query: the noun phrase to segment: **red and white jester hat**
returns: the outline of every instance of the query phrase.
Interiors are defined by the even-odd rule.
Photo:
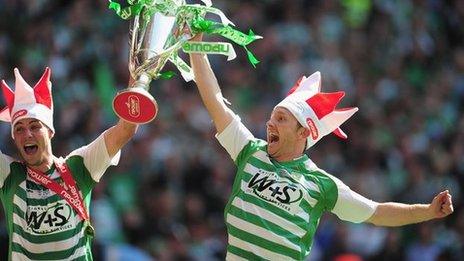
[[[276,107],[283,107],[289,110],[303,127],[309,129],[310,133],[307,139],[306,149],[312,146],[324,136],[332,132],[340,138],[346,139],[347,135],[338,127],[355,113],[358,109],[357,107],[349,108],[335,109],[337,105],[344,96],[345,92],[341,91],[330,93],[326,93],[320,92],[321,88],[321,76],[320,72],[316,72],[309,77],[303,76],[291,89],[287,95]]]
[[[0,113],[0,120],[12,123],[12,138],[13,136],[13,128],[16,122],[25,118],[33,118],[39,120],[49,128],[53,133],[55,132],[53,124],[53,103],[51,91],[51,84],[50,80],[51,70],[47,67],[41,78],[33,88],[29,86],[20,74],[17,68],[14,69],[15,79],[15,92],[13,92],[3,79],[1,85],[4,97],[7,105]]]

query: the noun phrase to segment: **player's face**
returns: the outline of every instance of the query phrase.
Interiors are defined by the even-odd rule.
[[[28,165],[33,166],[39,166],[47,160],[52,157],[51,148],[51,139],[53,135],[50,129],[46,127],[40,120],[29,118],[19,120],[14,126],[13,133],[14,140],[20,154],[23,159]]]
[[[297,144],[305,141],[302,137],[301,133],[303,128],[298,122],[294,116],[286,109],[282,107],[276,107],[273,111],[269,120],[267,123],[267,130],[268,154],[272,157],[278,160],[284,158],[288,155],[295,155],[295,149],[298,148]]]

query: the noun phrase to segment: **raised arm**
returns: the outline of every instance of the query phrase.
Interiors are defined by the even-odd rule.
[[[442,218],[450,215],[453,211],[452,198],[448,190],[445,190],[436,195],[430,204],[411,204],[413,205],[389,202],[387,203],[380,203],[375,212],[367,221],[368,222],[378,226],[399,226],[416,223],[427,221],[433,219]]]
[[[225,104],[219,85],[209,63],[207,56],[203,54],[190,54],[190,62],[194,72],[195,81],[197,85],[201,98],[215,125],[217,132],[220,133],[230,124],[233,119],[234,115],[233,111]]]
[[[104,133],[104,137],[107,150],[110,157],[111,158],[134,136],[138,128],[138,125],[126,121],[122,119],[120,119],[117,124],[110,128]],[[131,76],[129,79],[128,86],[132,86],[135,80]]]
[[[107,150],[110,157],[111,158],[134,136],[137,131],[138,125],[130,123],[121,119],[120,119],[116,125],[110,128],[105,132],[104,137]]]

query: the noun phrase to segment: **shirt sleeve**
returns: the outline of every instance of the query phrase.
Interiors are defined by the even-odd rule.
[[[219,142],[226,150],[235,162],[239,154],[246,145],[252,140],[254,140],[254,136],[243,124],[239,116],[235,115],[233,120],[231,122],[222,132],[215,135]]]
[[[338,216],[341,220],[350,221],[350,222],[359,223],[363,222],[370,218],[374,213],[378,205],[378,203],[366,198],[350,189],[349,187],[336,177],[329,175],[331,179],[335,182],[338,192],[338,196],[334,208],[330,211]]]
[[[8,176],[10,173],[10,165],[14,160],[10,157],[4,154],[0,151],[0,188],[2,188],[5,180]]]
[[[100,136],[91,143],[86,146],[84,146],[71,152],[69,156],[78,155],[83,157],[84,164],[87,169],[90,173],[92,177],[97,183],[103,175],[107,168],[112,165],[114,166],[118,164],[120,157],[120,150],[111,158],[110,157],[107,150],[104,138],[104,132]]]

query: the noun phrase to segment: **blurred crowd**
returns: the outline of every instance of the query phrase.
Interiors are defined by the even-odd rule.
[[[265,138],[265,124],[273,107],[300,76],[321,71],[324,91],[344,90],[348,94],[341,106],[357,106],[361,110],[343,126],[349,137],[346,142],[329,135],[308,151],[309,156],[320,167],[340,178],[354,190],[376,201],[395,201],[407,203],[429,203],[437,192],[448,188],[453,196],[455,213],[446,219],[398,228],[383,228],[365,224],[352,224],[340,221],[332,214],[326,214],[321,221],[309,260],[464,260],[464,213],[463,209],[464,154],[464,1],[441,0],[275,0],[235,1],[216,0],[212,4],[219,8],[243,31],[250,29],[265,38],[249,46],[261,62],[255,70],[247,61],[245,52],[236,46],[238,58],[228,63],[224,57],[211,56],[210,60],[226,98],[256,137]],[[235,172],[233,162],[214,138],[215,131],[193,83],[185,83],[179,75],[169,80],[154,80],[150,91],[158,101],[160,111],[155,121],[140,128],[136,136],[123,150],[119,166],[110,168],[93,192],[91,215],[97,231],[93,251],[96,260],[224,260],[227,237],[223,214]],[[47,65],[51,67],[55,109],[55,127],[57,132],[52,142],[55,155],[62,156],[91,141],[117,120],[112,110],[111,101],[117,91],[126,87],[129,78],[127,66],[129,22],[121,19],[108,9],[106,0],[0,0],[0,77],[14,87],[13,67],[17,67],[32,86]],[[16,155],[9,124],[0,124],[1,151],[10,155]],[[0,215],[0,260],[6,260],[8,243],[3,211]],[[213,36],[205,36],[206,41],[220,40]],[[168,63],[164,70],[177,70]]]

